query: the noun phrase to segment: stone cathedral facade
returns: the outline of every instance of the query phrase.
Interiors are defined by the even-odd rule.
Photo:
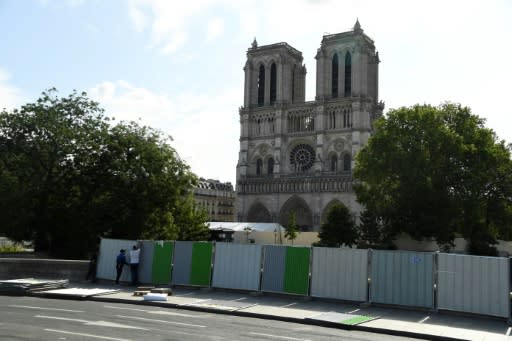
[[[244,105],[239,109],[241,129],[239,158],[237,166],[237,221],[258,222],[278,222],[284,226],[288,224],[290,213],[295,211],[297,226],[303,231],[317,231],[331,205],[342,202],[357,216],[361,209],[352,188],[352,173],[355,155],[367,141],[373,130],[373,121],[383,113],[383,103],[378,101],[378,73],[379,57],[372,39],[365,34],[357,20],[352,31],[324,36],[316,55],[316,96],[314,101],[305,101],[306,70],[301,52],[286,43],[258,46],[256,38],[248,50],[245,68]]]

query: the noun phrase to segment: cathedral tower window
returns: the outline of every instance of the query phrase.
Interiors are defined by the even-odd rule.
[[[332,83],[332,97],[337,99],[338,95],[338,84],[339,72],[338,55],[334,54],[332,61],[332,75],[331,79]]]
[[[351,128],[352,126],[351,112],[349,110],[345,109],[343,112],[343,128]]]
[[[346,97],[350,97],[351,95],[352,67],[351,55],[348,51],[345,57],[345,64],[344,85],[344,96]]]
[[[346,172],[350,172],[351,170],[351,156],[349,154],[345,154],[343,158],[343,171]]]
[[[258,159],[256,163],[256,175],[262,175],[262,170],[263,164],[262,159]]]
[[[276,64],[272,63],[270,73],[270,104],[274,104],[276,101],[277,80],[277,78]]]
[[[258,85],[258,106],[263,106],[264,104],[265,90],[265,67],[261,64],[259,68]]]
[[[332,155],[331,160],[330,166],[330,170],[334,172],[337,171],[337,165],[338,159],[336,155]]]
[[[293,65],[292,74],[292,87],[291,92],[292,90],[291,98],[293,104],[295,101],[295,83],[296,67],[297,66]]]
[[[274,160],[273,158],[269,158],[268,161],[268,165],[267,165],[268,167],[267,172],[269,175],[273,174],[274,164]]]

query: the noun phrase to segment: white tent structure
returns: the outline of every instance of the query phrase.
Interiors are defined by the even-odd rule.
[[[239,222],[209,222],[209,230],[231,230],[236,232],[245,231],[248,229],[252,231],[263,232],[280,232],[285,230],[283,226],[277,223],[261,223]]]
[[[276,244],[291,244],[291,242],[284,237],[285,232],[285,228],[278,223],[264,223],[242,222],[208,222],[210,230],[219,232],[232,233],[233,243]],[[299,232],[296,239],[294,241],[294,245],[311,245],[313,242],[318,241],[317,232]]]

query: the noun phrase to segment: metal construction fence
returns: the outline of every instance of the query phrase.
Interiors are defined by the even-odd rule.
[[[437,308],[441,309],[496,316],[509,318],[510,314],[510,301],[509,297],[510,287],[510,263],[508,258],[487,257],[446,254],[438,254],[438,287]]]
[[[280,293],[351,301],[447,310],[510,318],[511,262],[509,258],[485,257],[427,252],[392,251],[291,246],[176,241],[145,241],[102,239],[96,276],[101,279],[114,280],[116,276],[115,261],[120,249],[130,250],[136,244],[141,246],[139,277],[141,283],[157,285],[179,285]],[[121,281],[130,282],[130,269],[123,270]]]
[[[371,260],[371,269],[370,302],[398,305],[432,308],[434,307],[434,253],[421,252],[389,251],[376,250],[372,251]]]

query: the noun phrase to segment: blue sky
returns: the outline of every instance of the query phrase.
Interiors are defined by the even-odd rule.
[[[85,91],[105,108],[107,114],[119,120],[135,120],[161,130],[174,138],[173,145],[198,176],[234,183],[239,144],[239,122],[238,109],[243,103],[243,69],[246,52],[255,36],[260,45],[285,41],[302,52],[307,69],[306,100],[314,100],[316,72],[315,54],[323,35],[350,30],[358,17],[364,31],[374,40],[380,55],[380,99],[386,103],[386,109],[422,103],[439,104],[445,101],[457,102],[472,108],[473,112],[487,119],[487,126],[495,130],[500,138],[512,143],[512,107],[509,101],[512,91],[512,2],[505,0],[458,1],[298,0],[291,1],[271,0],[197,0],[187,1],[165,0],[22,0],[0,0],[0,108],[12,109],[37,98],[44,89],[55,86],[64,97],[74,89]]]

